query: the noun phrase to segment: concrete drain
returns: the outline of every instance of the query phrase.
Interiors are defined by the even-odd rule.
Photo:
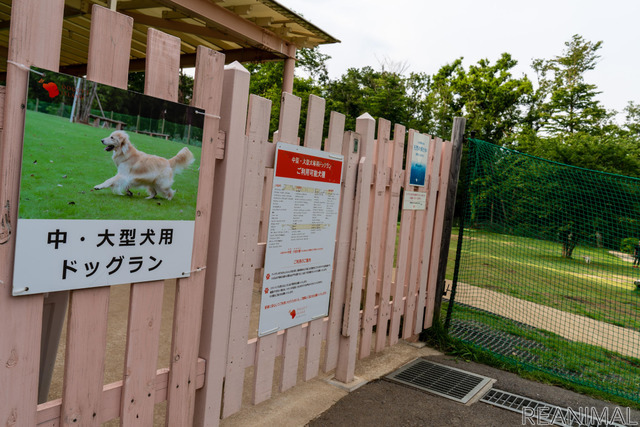
[[[391,381],[406,385],[466,404],[470,402],[475,397],[481,395],[481,392],[485,392],[486,387],[490,387],[494,380],[490,378],[471,373],[458,369],[435,363],[420,358],[415,360],[386,376],[385,378]]]

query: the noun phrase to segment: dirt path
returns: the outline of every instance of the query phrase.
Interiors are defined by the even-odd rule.
[[[461,283],[458,283],[455,301],[499,315],[534,327],[555,333],[569,340],[599,346],[624,355],[640,359],[640,332],[595,320],[517,298],[501,293]]]

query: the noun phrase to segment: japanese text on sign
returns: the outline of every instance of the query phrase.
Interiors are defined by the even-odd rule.
[[[102,285],[158,280],[163,278],[188,276],[190,268],[190,250],[175,250],[181,247],[189,247],[192,240],[194,223],[190,221],[151,221],[29,220],[20,220],[24,225],[16,244],[17,266],[14,275],[14,294],[25,294],[91,287],[94,283]],[[39,263],[36,270],[29,264],[35,260]],[[44,277],[40,271],[48,271]]]
[[[263,282],[259,334],[261,336],[302,323],[327,314],[340,195],[340,187],[342,172],[342,156],[336,156],[316,150],[284,144],[278,144],[275,165],[265,263],[265,273]]]

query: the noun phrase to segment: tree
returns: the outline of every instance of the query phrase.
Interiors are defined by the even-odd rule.
[[[640,105],[630,101],[623,111],[626,113],[626,118],[624,127],[627,131],[629,136],[636,141],[640,140]]]
[[[602,46],[602,40],[595,43],[585,40],[579,35],[574,35],[571,40],[565,43],[565,48],[562,54],[549,60],[538,59],[533,61],[532,67],[537,74],[539,86],[537,90],[530,100],[529,113],[527,120],[531,128],[536,131],[541,130],[552,136],[565,136],[580,132],[591,134],[601,134],[613,114],[606,110],[596,98],[599,93],[595,84],[586,83],[585,74],[596,67],[599,56],[597,52]]]
[[[475,132],[477,137],[501,145],[513,140],[521,120],[522,108],[525,97],[532,93],[532,84],[526,76],[519,78],[514,78],[511,71],[518,63],[507,53],[503,53],[499,59],[492,65],[488,59],[482,59],[475,65],[471,65],[467,72],[458,67],[453,85],[455,92],[459,94],[469,125],[468,131]]]

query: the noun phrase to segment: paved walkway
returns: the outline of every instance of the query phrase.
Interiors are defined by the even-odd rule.
[[[477,308],[541,329],[555,333],[569,340],[599,346],[630,357],[640,358],[640,333],[636,331],[545,306],[479,287],[458,283],[455,301],[464,304]]]

